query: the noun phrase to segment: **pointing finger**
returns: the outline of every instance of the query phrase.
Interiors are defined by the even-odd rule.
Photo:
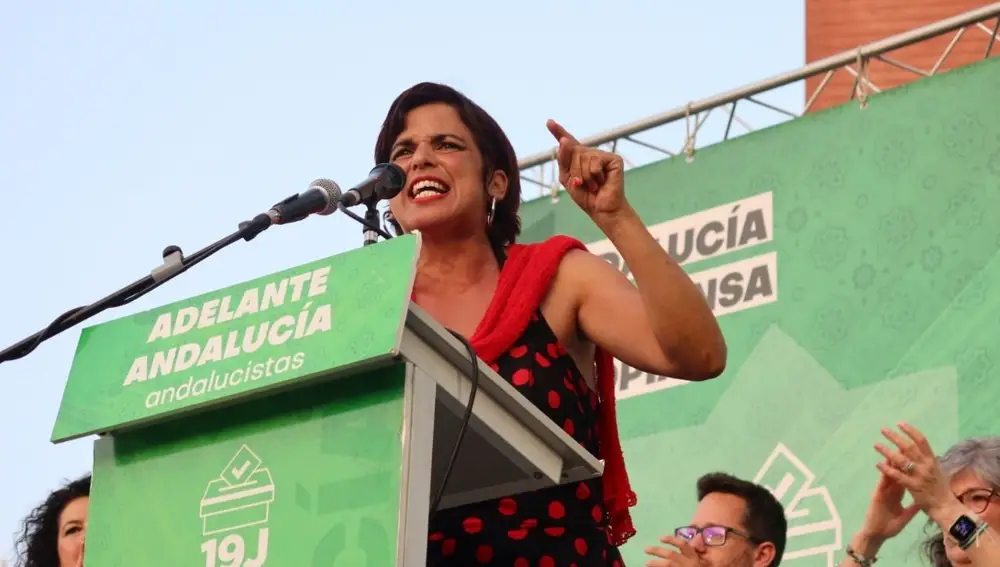
[[[561,142],[563,138],[567,138],[572,145],[578,145],[579,143],[577,139],[565,129],[565,128],[555,121],[551,119],[547,121],[546,125],[550,132],[555,138],[557,140]]]

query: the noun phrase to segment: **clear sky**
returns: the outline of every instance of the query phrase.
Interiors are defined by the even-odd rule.
[[[153,2],[0,2],[0,192],[4,209],[0,235],[0,348],[18,341],[69,308],[93,301],[149,273],[166,245],[177,244],[189,254],[235,229],[237,224],[323,176],[349,187],[371,169],[373,144],[388,104],[403,89],[422,80],[442,81],[461,89],[495,116],[523,157],[553,146],[544,121],[554,117],[580,138],[804,65],[803,0],[769,0],[762,4],[731,0],[667,1],[516,0],[506,3],[372,1],[368,4],[309,0],[288,3],[180,0]],[[28,358],[0,365],[0,557],[10,557],[9,541],[22,516],[55,486],[90,469],[92,439],[55,446],[48,441],[79,332],[77,327],[47,342]],[[99,316],[91,325],[353,248],[361,244],[360,228],[339,214],[270,230],[255,241],[235,245],[131,306]],[[801,110],[804,90],[798,86],[763,98],[786,108]],[[681,138],[659,141],[678,149]]]

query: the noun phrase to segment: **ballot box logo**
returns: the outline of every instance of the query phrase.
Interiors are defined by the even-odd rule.
[[[270,470],[264,466],[261,458],[246,445],[242,445],[235,454],[221,470],[218,476],[209,481],[200,503],[200,517],[202,521],[202,535],[208,537],[215,536],[203,543],[201,550],[205,557],[207,567],[261,567],[266,559],[269,530],[266,526],[270,516],[270,509],[275,497],[275,488]],[[257,552],[250,556],[255,546]]]
[[[784,444],[778,443],[756,476],[754,482],[766,488],[783,504],[788,525],[787,541],[783,564],[834,567],[837,552],[842,548],[842,521],[826,487],[816,485],[816,474]]]
[[[262,465],[262,461],[247,445],[242,445],[218,476],[208,483],[201,501],[200,512],[202,523],[203,535],[207,536],[236,530],[266,523],[269,517],[270,508],[275,496],[275,489],[270,470]]]

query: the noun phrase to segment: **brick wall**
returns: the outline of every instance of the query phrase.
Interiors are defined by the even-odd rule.
[[[990,4],[993,0],[806,0],[806,62],[811,62]],[[953,32],[886,54],[890,58],[927,71],[931,69],[954,36]],[[981,30],[970,27],[941,66],[940,72],[983,59],[989,36]],[[849,101],[854,77],[845,70],[838,70],[809,110],[813,112]],[[874,60],[869,62],[869,78],[879,89],[884,90],[919,79],[917,74]],[[806,101],[810,97],[823,79],[822,75],[806,80]],[[996,41],[991,52],[992,56],[1000,55],[1000,41]],[[990,29],[996,20],[985,22]]]

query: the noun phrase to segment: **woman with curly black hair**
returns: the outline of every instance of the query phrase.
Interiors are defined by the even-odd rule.
[[[50,493],[46,499],[27,516],[23,522],[23,529],[15,543],[18,567],[82,567],[91,481],[91,475],[88,474]]]

